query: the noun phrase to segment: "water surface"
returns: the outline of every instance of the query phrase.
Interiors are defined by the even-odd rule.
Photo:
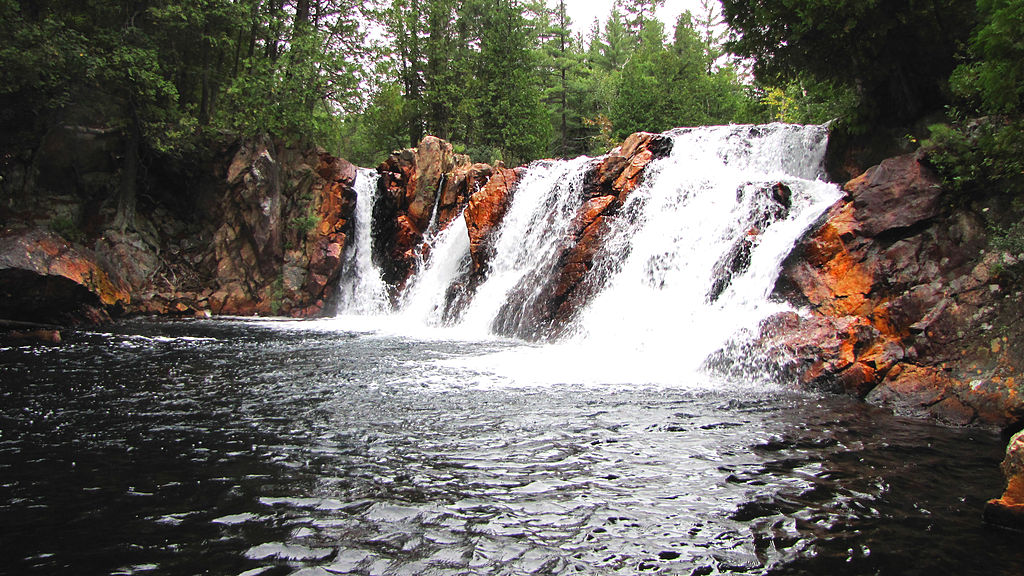
[[[501,340],[470,342],[437,338],[406,338],[334,324],[219,320],[121,323],[102,333],[69,333],[61,347],[6,347],[0,356],[0,574],[736,574],[1022,574],[1024,562],[1020,536],[987,528],[979,521],[984,500],[1001,492],[999,437],[981,430],[956,430],[892,416],[847,398],[829,397],[743,382],[716,382],[698,375],[672,386],[535,383],[488,372],[480,356],[516,353],[525,345]]]

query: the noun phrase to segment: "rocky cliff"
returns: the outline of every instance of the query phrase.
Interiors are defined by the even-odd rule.
[[[843,391],[866,398],[870,402],[914,414],[927,413],[944,422],[959,425],[983,423],[1012,428],[1024,420],[1024,406],[1019,372],[1024,365],[1019,312],[1023,301],[1019,256],[997,248],[992,240],[994,215],[1007,212],[1006,199],[995,194],[987,198],[968,199],[952,197],[920,156],[908,155],[886,160],[844,185],[845,197],[834,206],[784,263],[775,294],[807,309],[808,315],[787,314],[775,317],[763,327],[764,345],[781,366],[806,385]]]
[[[0,216],[0,289],[6,297],[0,319],[68,323],[101,321],[112,314],[278,314],[309,317],[328,307],[341,270],[341,258],[353,223],[355,166],[317,150],[298,150],[267,139],[221,142],[212,147],[212,156],[197,167],[153,166],[143,184],[134,225],[123,230],[113,226],[116,205],[109,198],[117,170],[105,151],[118,149],[107,141],[114,136],[68,129],[62,134],[48,136],[47,154],[27,164],[8,164],[4,203]]]

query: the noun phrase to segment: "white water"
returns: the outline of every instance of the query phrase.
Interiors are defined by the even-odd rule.
[[[378,174],[372,170],[359,168],[354,186],[357,198],[356,203],[353,249],[349,254],[350,259],[343,272],[339,289],[339,314],[358,315],[373,315],[382,313],[388,309],[387,288],[381,277],[381,272],[372,259],[372,212],[377,193]]]
[[[402,298],[398,314],[402,321],[413,325],[430,326],[437,326],[442,323],[448,289],[455,280],[470,269],[470,245],[468,231],[464,216],[460,214],[449,226],[427,241],[430,246],[430,259],[425,263],[420,263],[418,272],[412,279]]]
[[[766,127],[728,126],[674,132],[674,152],[656,165],[646,184],[632,195],[623,210],[635,218],[622,221],[608,245],[610,254],[629,254],[621,263],[610,256],[604,264],[609,269],[607,285],[582,313],[567,354],[584,362],[594,349],[616,350],[614,362],[587,363],[604,381],[636,381],[638,365],[645,378],[658,382],[673,382],[698,372],[707,357],[733,340],[752,335],[762,320],[786,306],[769,300],[782,262],[804,231],[841,195],[835,186],[821,181],[826,134],[824,128],[775,125]],[[750,266],[736,274],[716,300],[710,294],[720,276],[716,270],[734,247],[746,237],[751,241]],[[791,208],[783,219],[764,222],[766,211],[774,206],[764,189],[779,181],[792,189]]]
[[[472,367],[519,383],[650,384],[707,386],[710,378],[701,367],[711,354],[749,337],[764,318],[786,306],[769,300],[781,264],[803,232],[841,195],[835,186],[822,181],[826,128],[775,124],[766,126],[728,126],[678,130],[666,133],[673,141],[672,154],[649,165],[642,185],[631,194],[618,216],[608,219],[613,227],[589,277],[599,290],[570,326],[569,336],[554,344],[518,347],[469,361]],[[430,257],[410,283],[395,314],[379,325],[384,331],[423,334],[423,326],[445,327],[444,336],[472,339],[494,337],[494,326],[502,327],[502,334],[529,333],[527,309],[553,268],[561,245],[583,200],[582,180],[593,159],[580,158],[575,160],[534,162],[517,185],[513,201],[494,238],[494,252],[486,279],[478,286],[469,303],[446,311],[446,299],[457,290],[469,266],[469,242],[463,217],[431,239]],[[770,187],[781,182],[792,191],[790,209],[772,201]],[[729,266],[745,238],[748,245],[749,265]],[[736,269],[725,279],[721,269]]]
[[[497,231],[494,254],[489,263],[490,271],[486,281],[477,290],[469,307],[461,318],[460,327],[468,334],[485,335],[491,332],[492,325],[501,309],[509,300],[510,294],[531,271],[543,272],[557,255],[559,247],[582,200],[581,192],[583,176],[591,159],[582,157],[567,161],[542,161],[534,163],[518,185],[511,206]],[[533,288],[539,288],[539,282],[535,282]]]

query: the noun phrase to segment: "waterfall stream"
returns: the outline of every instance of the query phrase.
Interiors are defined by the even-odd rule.
[[[349,259],[345,264],[339,289],[339,303],[338,310],[340,314],[370,315],[381,314],[387,309],[387,288],[381,277],[381,272],[372,260],[372,210],[377,194],[377,174],[374,170],[359,168],[355,182],[356,202],[355,219],[354,248],[349,253]]]
[[[102,327],[67,330],[63,345],[0,344],[0,553],[0,575],[101,574],[137,575],[234,574],[242,576],[395,575],[763,574],[768,575],[1023,574],[1024,560],[1019,534],[995,531],[981,522],[985,500],[1003,490],[998,465],[1005,444],[993,430],[942,427],[897,416],[848,396],[793,389],[744,373],[717,374],[704,364],[720,350],[737,352],[762,318],[785,305],[769,299],[782,259],[840,192],[820,179],[825,128],[773,125],[681,129],[666,133],[675,145],[669,155],[649,164],[642,182],[611,212],[587,276],[587,296],[556,333],[534,319],[546,285],[559,270],[598,158],[536,162],[522,174],[501,226],[494,230],[488,275],[473,277],[466,219],[425,236],[424,257],[394,308],[371,258],[370,216],[377,191],[375,173],[360,169],[355,183],[358,198],[337,318],[312,320],[276,318],[126,319]]]
[[[640,186],[629,195],[616,216],[607,219],[610,229],[586,279],[593,295],[551,346],[521,348],[481,360],[495,370],[532,381],[637,382],[678,383],[691,377],[712,353],[756,330],[759,322],[786,305],[769,299],[782,261],[802,234],[840,196],[837,187],[823,181],[823,162],[828,135],[826,126],[770,125],[740,125],[676,129],[665,134],[673,143],[671,154],[649,164]],[[546,281],[557,271],[560,249],[586,196],[583,189],[586,173],[601,159],[540,160],[530,165],[518,183],[509,209],[494,235],[488,274],[466,294],[465,279],[471,264],[465,218],[428,237],[430,259],[420,265],[389,321],[395,329],[422,332],[424,326],[447,327],[446,333],[469,339],[527,334],[540,339],[551,338],[529,313]],[[369,252],[369,230],[365,226],[363,193],[359,207],[354,291],[370,289],[370,294],[353,297],[345,312],[383,313],[379,274],[360,256]],[[615,354],[595,354],[593,350],[614,350]]]

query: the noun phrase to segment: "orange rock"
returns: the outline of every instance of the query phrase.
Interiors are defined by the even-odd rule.
[[[600,196],[589,199],[579,208],[570,228],[570,232],[573,236],[577,236],[590,225],[616,201],[616,196],[607,195],[609,196]]]
[[[96,318],[94,313],[97,308],[115,309],[129,305],[131,298],[127,284],[99,262],[88,249],[73,246],[54,234],[40,230],[6,231],[0,238],[0,317],[30,321],[73,322],[80,321],[89,322]]]
[[[991,500],[986,504],[984,511],[984,518],[987,522],[1001,526],[1020,530],[1024,528],[1024,430],[1012,437],[1007,447],[1006,454],[1001,466],[1004,475],[1006,479],[1006,487],[1003,494],[1000,498]]]
[[[485,187],[471,195],[464,216],[466,221],[470,240],[470,250],[473,263],[473,273],[479,273],[486,270],[492,233],[501,221],[509,206],[518,177],[516,170],[497,168]]]

